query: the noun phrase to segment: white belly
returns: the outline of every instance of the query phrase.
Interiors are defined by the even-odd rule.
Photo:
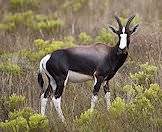
[[[68,73],[68,81],[73,82],[83,82],[88,80],[92,80],[94,78],[91,76],[79,73],[69,70]]]

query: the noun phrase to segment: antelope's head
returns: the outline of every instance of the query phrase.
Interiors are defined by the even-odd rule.
[[[118,30],[115,28],[111,26],[108,27],[114,32],[114,33],[118,35],[119,39],[118,45],[120,50],[127,50],[129,47],[130,40],[130,36],[135,32],[139,25],[139,24],[136,25],[131,28],[130,29],[130,25],[135,16],[136,15],[131,16],[130,19],[129,17],[125,26],[122,25],[120,20],[118,16],[115,16],[115,18],[117,22],[119,27]]]

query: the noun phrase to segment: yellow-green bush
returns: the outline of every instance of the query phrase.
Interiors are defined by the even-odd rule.
[[[10,111],[12,111],[20,109],[22,106],[23,108],[23,106],[25,102],[25,97],[20,95],[19,96],[14,94],[10,96],[8,102],[10,109]]]
[[[75,46],[76,41],[74,37],[72,36],[67,36],[65,37],[64,37],[63,41],[65,45],[65,49],[67,47],[71,47]]]
[[[99,33],[96,37],[97,38],[95,38],[97,42],[100,42],[112,45],[114,45],[114,39],[115,39],[113,34],[109,32],[106,28],[102,28]]]
[[[92,109],[89,109],[83,113],[82,112],[79,118],[76,118],[75,122],[76,122],[81,125],[89,123],[93,118],[96,113],[96,111]]]
[[[99,131],[97,130],[104,131],[114,131],[112,130],[121,131],[150,131],[150,126],[154,132],[156,129],[161,130],[162,125],[161,123],[162,115],[161,117],[162,103],[162,91],[159,86],[159,85],[155,84],[151,84],[149,88],[147,90],[145,87],[145,90],[129,102],[127,104],[122,98],[118,97],[113,101],[111,106],[107,113],[106,113],[102,111],[96,111],[94,114],[93,111],[89,110],[81,114],[81,116],[74,121],[78,125],[77,130],[82,131]]]
[[[153,65],[151,65],[147,63],[139,65],[139,71],[138,71],[134,73],[130,73],[130,78],[132,81],[132,83],[131,84],[127,84],[122,88],[122,92],[126,93],[124,94],[130,99],[127,99],[127,101],[131,101],[134,97],[139,96],[143,94],[143,91],[145,91],[145,89],[149,88],[152,83],[155,83],[155,79],[157,71],[157,67]]]
[[[3,23],[0,23],[0,30],[7,31],[12,31],[16,29],[16,27],[15,23],[11,23],[13,22],[7,24]]]
[[[65,1],[63,5],[62,6],[63,8],[66,12],[70,10],[70,11],[74,12],[78,12],[88,1],[89,0],[68,0],[70,1]]]
[[[120,117],[123,112],[124,112],[126,108],[126,104],[124,100],[119,97],[117,97],[112,103],[110,109],[111,116],[114,118],[116,118]]]
[[[140,70],[139,72],[132,74],[130,74],[131,79],[138,85],[140,84],[141,85],[148,85],[148,86],[152,83],[154,82],[155,76],[157,72],[157,67],[152,65],[150,65],[147,63],[140,65],[141,72]]]
[[[12,31],[12,30],[20,27],[23,28],[21,27],[30,28],[31,30],[40,31],[44,31],[48,33],[49,33],[53,32],[52,33],[58,29],[59,29],[64,25],[63,21],[57,18],[53,19],[49,17],[48,16],[35,14],[34,12],[30,11],[25,11],[27,12],[15,13],[11,13],[7,15],[3,18],[2,23],[0,25],[0,29],[3,30]]]
[[[31,131],[35,132],[39,131],[40,132],[44,132],[49,131],[49,123],[47,117],[40,115],[35,112],[30,108],[21,107],[19,106],[24,104],[25,97],[23,96],[22,96],[13,95],[8,98],[7,97],[4,103],[3,101],[3,106],[5,105],[7,106],[3,107],[2,106],[2,110],[6,111],[5,107],[6,108],[10,108],[6,110],[9,112],[7,113],[9,118],[4,121],[5,122],[0,122],[0,129],[4,131],[5,132],[11,131],[16,132],[23,132],[21,131],[27,132]],[[14,111],[13,109],[14,107]]]
[[[62,41],[57,40],[47,41],[46,41],[42,39],[36,39],[34,42],[35,50],[31,51],[33,50],[24,50],[19,52],[19,55],[22,56],[26,57],[31,61],[33,62],[36,61],[40,60],[42,57],[48,54],[53,52],[54,51],[59,49],[68,47],[72,47],[74,46],[74,42],[73,38],[69,37],[66,38]]]
[[[92,128],[90,128],[94,126],[92,125],[93,123],[94,118],[95,119],[97,115],[97,111],[96,111],[92,109],[88,109],[88,110],[82,113],[81,113],[80,117],[76,117],[76,119],[74,121],[76,124],[78,128],[78,130],[83,132],[92,131]]]
[[[22,70],[20,66],[19,65],[8,62],[7,63],[3,62],[5,63],[1,63],[0,66],[0,72],[8,73],[14,75],[18,75],[22,73]]]
[[[81,32],[79,35],[79,40],[81,44],[88,44],[92,42],[92,37],[85,32]]]
[[[47,118],[39,114],[34,114],[30,116],[29,120],[29,124],[30,128],[32,131],[40,129],[40,130],[45,129],[43,130],[48,129],[48,125],[49,123]]]
[[[141,22],[141,19],[139,15],[136,15],[131,24],[133,25],[138,24]],[[128,20],[127,16],[122,16],[124,17],[120,17],[121,22],[123,25],[126,24],[127,20]]]
[[[40,30],[45,31],[49,33],[50,33],[50,30],[53,34],[54,31],[62,27],[63,26],[63,22],[59,19],[53,20],[48,20],[48,19],[44,21],[40,21],[36,23],[35,24],[33,27],[34,29],[39,31]]]
[[[10,0],[10,6],[13,11],[23,11],[29,9],[37,8],[39,3],[41,0]]]
[[[152,79],[152,81],[148,83],[146,81],[142,81],[134,82],[134,78],[132,78],[131,76],[132,82],[131,84],[127,84],[123,87],[122,91],[123,93],[127,93],[126,95],[131,97],[127,100],[123,99],[120,97],[116,97],[112,102],[110,108],[106,113],[102,111],[98,111],[93,115],[90,110],[83,113],[81,115],[77,120],[76,124],[80,127],[77,127],[79,131],[99,131],[97,130],[104,131],[150,131],[150,127],[154,131],[158,130],[162,130],[162,124],[161,122],[162,118],[161,114],[162,106],[162,90],[161,90],[159,85],[155,83],[154,79],[157,71],[156,67],[147,63],[145,64],[140,65],[141,70],[145,73],[145,76],[143,76],[143,80],[148,79],[146,78]],[[136,79],[140,77],[138,76],[134,77],[136,78]],[[135,73],[139,73],[138,71]]]

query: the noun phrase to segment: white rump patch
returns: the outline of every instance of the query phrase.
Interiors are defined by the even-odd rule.
[[[66,80],[67,83],[67,79],[71,82],[82,82],[93,79],[92,76],[87,75],[76,72],[69,70],[68,73],[68,79],[67,77]]]
[[[52,54],[49,54],[45,56],[45,58],[44,56],[40,62],[40,72],[43,72],[43,69],[47,70],[46,69],[46,64],[49,59],[50,59],[51,55]],[[42,68],[42,66],[43,66],[43,67]]]
[[[55,81],[53,77],[49,74],[46,68],[46,64],[49,59],[50,59],[51,55],[52,54],[49,54],[45,56],[45,58],[44,56],[40,62],[40,72],[43,72],[47,74],[50,79],[50,84],[52,87],[53,91],[55,91],[57,86]],[[43,66],[43,67],[42,68],[42,66]]]
[[[120,34],[121,40],[120,38],[120,43],[119,48],[122,49],[126,48],[127,44],[127,34],[125,32],[125,27],[123,27],[122,32],[122,34]]]

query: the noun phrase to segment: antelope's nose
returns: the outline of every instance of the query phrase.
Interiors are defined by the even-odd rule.
[[[119,48],[117,53],[118,55],[123,54],[127,54],[128,48],[127,47],[123,49],[121,49]]]

